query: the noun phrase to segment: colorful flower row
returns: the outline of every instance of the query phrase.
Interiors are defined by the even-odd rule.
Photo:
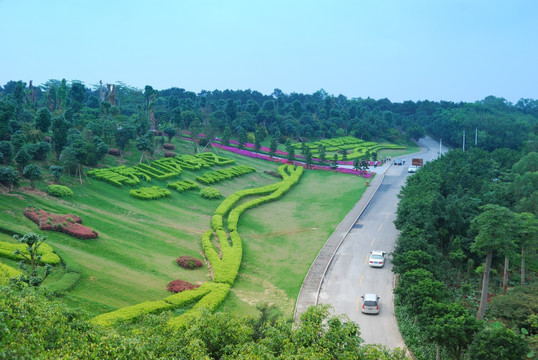
[[[144,187],[130,190],[129,195],[136,198],[144,200],[154,200],[172,196],[170,190],[158,187],[159,186],[153,186],[151,187]]]

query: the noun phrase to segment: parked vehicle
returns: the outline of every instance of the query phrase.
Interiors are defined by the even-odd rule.
[[[404,163],[402,159],[398,158],[394,160],[394,165],[399,166],[403,165],[403,163]]]
[[[373,250],[375,251],[371,251],[369,259],[369,266],[374,267],[383,267],[385,263],[385,257],[386,253],[384,251],[378,250]]]
[[[408,172],[409,173],[416,173],[418,169],[418,167],[413,165],[411,165],[410,167],[409,165]]]
[[[362,309],[361,307],[361,312],[367,314],[378,314],[379,312],[379,299],[381,299],[377,295],[372,293],[368,293],[360,297],[363,299]]]

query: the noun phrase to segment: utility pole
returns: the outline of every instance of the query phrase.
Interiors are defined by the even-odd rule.
[[[442,138],[440,138],[439,147],[439,153],[438,151],[439,156],[437,157],[441,157],[442,153]]]
[[[477,126],[475,129],[475,148],[477,145]]]
[[[464,153],[465,150],[465,130],[463,130],[463,142],[462,149]]]

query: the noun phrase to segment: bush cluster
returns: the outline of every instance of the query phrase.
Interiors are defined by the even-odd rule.
[[[155,161],[153,161],[151,166],[143,163],[137,165],[133,167],[137,169],[137,170],[147,175],[151,178],[154,178],[158,180],[167,180],[179,176],[181,170],[177,171],[170,172],[166,170],[161,170],[155,166],[154,167]],[[171,158],[164,158],[163,160],[173,159]],[[163,165],[158,167],[163,168]]]
[[[11,278],[17,277],[22,274],[19,270],[0,262],[0,285],[8,285]]]
[[[176,293],[182,292],[186,290],[191,290],[199,287],[199,285],[195,285],[183,280],[176,279],[176,280],[171,281],[167,286],[167,291],[171,292]]]
[[[23,244],[16,243],[0,242],[0,256],[8,258],[14,260],[25,260],[24,256],[14,254],[15,250],[19,250],[23,254],[28,255],[27,245]],[[60,263],[60,258],[53,251],[52,247],[46,243],[42,243],[38,249],[38,253],[41,257],[41,263],[44,264],[56,265]]]
[[[221,193],[216,189],[211,187],[205,187],[200,190],[200,194],[203,198],[210,199],[218,199],[222,197]]]
[[[129,195],[136,198],[144,200],[154,200],[172,196],[170,190],[158,187],[159,186],[153,186],[151,187],[144,187],[136,189],[130,190]]]
[[[225,169],[221,169],[207,172],[202,176],[196,177],[196,180],[201,183],[207,185],[216,183],[239,176],[247,174],[256,171],[255,168],[245,165],[240,165],[238,166],[234,166],[230,168]]]
[[[181,181],[177,181],[172,183],[168,183],[167,186],[168,188],[172,188],[178,191],[178,192],[182,192],[188,190],[195,189],[199,188],[198,184],[194,183],[193,181],[187,180],[183,180]]]
[[[123,184],[132,186],[140,183],[141,178],[149,182],[151,179],[148,175],[140,171],[134,167],[118,166],[120,167],[116,167],[101,169],[94,169],[87,172],[87,174],[98,179],[109,183],[118,187],[121,187]]]
[[[72,190],[68,187],[63,185],[49,185],[47,189],[47,193],[52,196],[57,197],[62,197],[71,196],[74,194]]]
[[[165,157],[166,158],[172,158],[176,156],[176,153],[167,151],[167,153],[166,151],[164,155]]]
[[[192,256],[186,255],[180,257],[176,259],[176,263],[180,266],[187,269],[193,269],[198,268],[203,266],[203,265],[202,261]]]
[[[41,230],[50,230],[62,232],[68,235],[81,239],[93,239],[98,237],[98,233],[95,231],[87,227],[82,225],[82,218],[73,214],[57,215],[49,213],[43,209],[26,208],[24,215],[37,224]]]
[[[165,143],[161,146],[165,149],[168,150],[174,150],[175,148],[175,146],[173,144],[169,143]]]
[[[120,149],[114,148],[109,148],[108,154],[114,156],[120,156],[121,154],[121,153]]]

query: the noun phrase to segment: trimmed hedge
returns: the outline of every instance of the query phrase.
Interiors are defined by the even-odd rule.
[[[10,279],[16,277],[21,276],[22,272],[12,267],[0,262],[0,285],[8,285]]]
[[[154,200],[172,196],[170,190],[158,187],[159,186],[153,186],[151,187],[144,187],[137,189],[130,190],[129,195],[136,198],[144,200]]]
[[[70,290],[75,287],[80,279],[80,274],[81,270],[79,265],[66,253],[56,250],[61,259],[61,262],[65,269],[65,273],[61,279],[53,283],[42,286],[53,294],[58,295],[62,293]]]
[[[181,172],[181,170],[173,170],[175,171],[167,170],[159,170],[163,168],[163,164],[161,163],[158,164],[159,168],[142,163],[141,163],[133,167],[143,173],[147,175],[151,178],[154,178],[158,180],[166,180],[177,177]],[[172,158],[167,158],[162,160],[174,159]],[[152,162],[152,164],[156,162]]]
[[[178,191],[178,192],[182,192],[188,190],[195,189],[199,188],[199,185],[192,181],[188,180],[182,180],[171,183],[168,183],[167,186],[168,188],[172,188]]]
[[[60,197],[73,196],[73,192],[69,187],[62,185],[49,185],[47,189],[47,193],[52,196],[56,197]]]
[[[196,177],[196,180],[206,185],[217,183],[235,177],[244,175],[256,171],[255,168],[245,165],[241,165],[235,166],[226,169],[222,169],[206,172],[204,175]]]
[[[29,255],[27,248],[27,245],[20,243],[16,243],[0,242],[0,256],[8,258],[14,260],[26,260],[22,255],[14,255],[15,250],[19,250],[22,254]],[[41,255],[41,263],[47,264],[56,265],[60,263],[60,258],[53,251],[52,247],[46,243],[42,243],[38,250],[38,254]]]
[[[211,187],[205,187],[200,190],[200,194],[203,198],[210,199],[218,199],[222,197],[221,193],[216,189]]]
[[[116,167],[101,169],[94,169],[87,172],[88,175],[116,186],[120,188],[123,184],[132,186],[140,183],[140,178],[141,178],[147,181],[151,181],[151,178],[146,174],[138,169],[134,167],[118,166],[120,167]]]

